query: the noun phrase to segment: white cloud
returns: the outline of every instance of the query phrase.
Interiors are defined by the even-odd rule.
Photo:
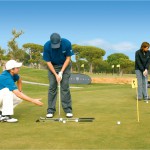
[[[122,42],[117,44],[112,45],[112,49],[118,51],[130,51],[138,48],[132,43],[128,42]]]
[[[105,50],[112,50],[118,52],[125,52],[129,51],[127,52],[137,49],[137,46],[134,44],[130,42],[113,43],[109,43],[109,42],[102,39],[93,39],[95,40],[86,41],[79,43],[82,45],[86,45],[95,46],[101,48]]]
[[[83,42],[83,44],[92,45],[93,45],[97,46],[102,45],[107,43],[103,40],[101,39],[93,39],[95,40],[87,41]]]
[[[106,41],[102,39],[93,39],[95,40],[86,41],[79,43],[82,45],[86,45],[99,47],[105,50],[106,48],[106,50],[110,49],[110,44]]]

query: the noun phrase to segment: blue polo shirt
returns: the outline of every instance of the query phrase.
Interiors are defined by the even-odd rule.
[[[11,91],[18,89],[15,83],[15,82],[19,80],[20,76],[19,78],[19,74],[18,76],[17,74],[13,76],[6,70],[1,73],[3,74],[0,74],[0,90],[4,88],[7,88]]]
[[[74,54],[72,50],[71,42],[68,40],[63,38],[62,37],[61,42],[60,48],[56,49],[52,49],[51,46],[51,42],[50,40],[45,43],[43,53],[43,58],[46,62],[50,62],[54,65],[57,65],[62,66],[64,63],[66,59],[66,57],[71,56]]]

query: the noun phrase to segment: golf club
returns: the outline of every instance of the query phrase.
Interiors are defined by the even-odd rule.
[[[146,89],[146,93],[147,95],[146,96],[147,100],[144,102],[148,103],[148,89],[146,88],[148,88],[147,85],[148,80],[147,82],[147,76],[145,76]]]
[[[58,93],[59,105],[59,117],[60,115],[60,107],[61,101],[60,103],[61,97],[61,93],[60,89],[61,91],[60,86],[60,81],[58,84]]]

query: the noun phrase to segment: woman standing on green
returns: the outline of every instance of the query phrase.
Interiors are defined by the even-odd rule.
[[[147,88],[148,74],[148,70],[150,63],[150,55],[149,46],[150,46],[148,42],[143,42],[140,49],[136,51],[135,56],[135,71],[138,83],[138,100],[143,100],[141,99],[148,100],[150,99],[148,96]]]

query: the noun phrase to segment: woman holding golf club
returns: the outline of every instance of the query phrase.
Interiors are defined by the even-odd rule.
[[[148,78],[148,70],[150,63],[150,55],[149,46],[150,46],[148,42],[143,42],[140,49],[136,51],[135,56],[135,71],[138,83],[138,90],[137,97],[138,95],[138,100],[140,100],[144,99],[146,101],[150,99],[148,96],[147,86]]]
[[[50,40],[45,43],[44,48],[43,55],[43,59],[47,62],[48,70],[48,76],[50,83],[48,94],[48,106],[46,118],[52,118],[56,110],[56,106],[57,90],[57,86],[58,84],[59,94],[59,116],[60,114],[60,98],[61,96],[61,101],[64,112],[66,113],[66,117],[73,117],[72,110],[72,103],[70,91],[69,86],[69,80],[71,73],[71,57],[73,54],[72,47],[70,41],[66,39],[59,37],[61,36],[57,33],[53,33],[50,37]]]

